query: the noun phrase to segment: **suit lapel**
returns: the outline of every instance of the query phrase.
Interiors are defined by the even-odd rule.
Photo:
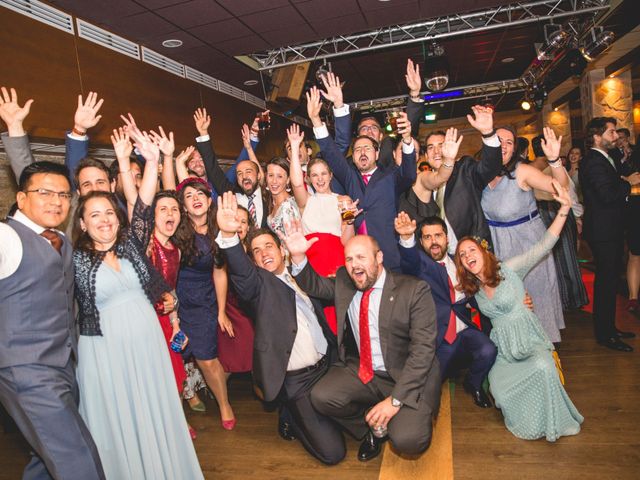
[[[335,302],[337,321],[337,335],[338,345],[342,345],[344,338],[344,334],[346,326],[348,309],[351,302],[356,292],[356,290],[344,267],[338,269],[336,283],[337,289]]]
[[[380,341],[383,359],[388,358],[387,354],[389,326],[391,321],[393,309],[396,302],[396,284],[392,273],[388,271],[386,273],[386,278],[383,287],[378,317]]]

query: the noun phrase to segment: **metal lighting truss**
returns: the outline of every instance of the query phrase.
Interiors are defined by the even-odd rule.
[[[527,86],[525,82],[519,78],[506,80],[448,88],[437,93],[442,94],[454,91],[462,90],[463,94],[459,96],[450,98],[438,98],[426,101],[425,104],[438,104],[484,97],[520,92],[525,90]],[[405,95],[355,102],[351,105],[354,110],[378,112],[398,107],[405,106],[408,96]]]
[[[251,54],[250,57],[258,63],[258,70],[262,71],[310,61],[337,57],[443,38],[545,21],[551,21],[562,18],[588,14],[597,14],[610,8],[610,0],[541,0],[526,2],[514,2],[494,8],[463,14],[456,14],[440,17],[417,23],[404,25],[394,25],[359,34],[327,38],[316,42],[286,46],[263,52]]]

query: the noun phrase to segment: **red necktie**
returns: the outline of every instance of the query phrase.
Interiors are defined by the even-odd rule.
[[[455,341],[457,333],[456,322],[456,316],[453,308],[451,308],[449,321],[447,329],[444,336],[444,340],[451,344]],[[447,271],[447,277],[450,295],[450,299],[452,306],[455,302],[455,292],[454,287],[449,276]],[[437,262],[444,266],[446,272],[446,267],[444,262]]]
[[[365,385],[373,379],[373,373],[371,347],[368,316],[369,302],[370,295],[373,289],[369,289],[363,293],[360,303],[359,322],[360,352],[360,362],[358,376]]]
[[[362,174],[363,182],[364,180],[365,185],[368,185],[370,178],[373,175],[371,174]]]
[[[51,244],[54,249],[61,255],[61,250],[63,242],[62,238],[60,237],[58,233],[50,229],[45,229],[40,235],[47,239]]]

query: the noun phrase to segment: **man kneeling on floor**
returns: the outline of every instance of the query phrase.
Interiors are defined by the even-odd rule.
[[[311,392],[311,401],[317,411],[334,419],[356,438],[363,440],[358,453],[358,460],[367,461],[377,456],[384,441],[389,438],[398,453],[412,456],[423,453],[430,445],[432,432],[432,418],[438,411],[441,387],[438,361],[435,355],[436,325],[436,312],[429,285],[415,278],[387,271],[383,265],[383,254],[374,238],[364,235],[355,236],[345,245],[345,267],[338,269],[335,279],[318,276],[306,259],[305,252],[316,240],[305,238],[299,221],[293,221],[283,239],[291,255],[292,271],[298,285],[312,297],[335,303],[338,324],[337,333],[339,359],[314,386]]]

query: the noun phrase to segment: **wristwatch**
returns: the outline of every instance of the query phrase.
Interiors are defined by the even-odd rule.
[[[403,403],[399,400],[398,400],[393,397],[391,397],[391,403],[393,407],[399,408],[403,406]]]
[[[496,130],[495,127],[492,131],[487,134],[482,134],[480,135],[484,138],[489,138],[496,134]]]

